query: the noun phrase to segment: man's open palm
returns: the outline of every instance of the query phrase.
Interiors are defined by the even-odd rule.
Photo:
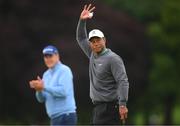
[[[92,15],[90,13],[96,8],[94,7],[91,8],[91,4],[87,5],[89,6],[85,5],[83,11],[81,12],[80,19],[84,20],[89,19],[93,18],[92,17]]]

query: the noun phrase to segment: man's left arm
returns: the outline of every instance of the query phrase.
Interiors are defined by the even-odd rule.
[[[124,64],[122,60],[119,56],[116,56],[112,58],[111,63],[111,69],[113,76],[114,77],[116,82],[118,86],[118,92],[117,90],[118,95],[119,107],[119,112],[121,119],[124,122],[127,117],[128,110],[126,106],[126,104],[128,100],[129,84],[128,79],[125,68]]]
[[[37,100],[39,101],[37,102],[43,103],[45,100],[45,93],[42,91],[36,91],[35,95]]]
[[[126,103],[128,100],[129,84],[128,79],[125,68],[124,64],[121,58],[117,56],[115,57],[113,57],[111,61],[111,70],[114,77],[118,85],[118,90],[119,100],[118,98],[119,102],[119,105],[122,106],[126,106]]]

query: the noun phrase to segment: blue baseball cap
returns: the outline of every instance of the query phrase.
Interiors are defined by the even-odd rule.
[[[58,50],[55,46],[49,45],[45,47],[42,52],[43,52],[44,55],[48,55],[49,53],[49,55],[58,54]]]

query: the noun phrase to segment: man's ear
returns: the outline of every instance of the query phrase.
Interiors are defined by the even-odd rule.
[[[58,53],[58,57],[60,61],[60,55]]]
[[[60,59],[60,55],[58,54],[55,55],[58,57],[59,61]]]
[[[106,38],[104,36],[103,39],[106,45]]]

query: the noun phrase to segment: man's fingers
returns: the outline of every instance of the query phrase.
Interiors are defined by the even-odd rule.
[[[94,7],[90,9],[89,12],[91,12],[96,8]]]
[[[32,89],[32,83],[33,82],[29,81],[29,84]]]
[[[41,80],[41,79],[38,75],[37,78],[40,82]]]
[[[90,3],[86,10],[89,11],[89,10],[91,6],[91,5]]]
[[[128,109],[126,109],[125,116],[126,119],[128,116]]]
[[[33,83],[31,82],[33,81],[29,81],[29,84]]]
[[[31,82],[29,83],[31,88],[34,88],[34,84]]]
[[[39,80],[33,80],[28,83],[32,86],[33,86],[37,85],[38,81]]]
[[[34,88],[34,86],[32,85],[30,85],[30,88]]]
[[[125,118],[124,114],[121,114],[121,120],[124,120]]]
[[[123,126],[126,122],[126,120],[124,118],[122,121]]]
[[[34,81],[33,80],[29,82],[30,85],[34,85]]]
[[[120,116],[120,120],[122,120],[122,124],[125,124],[125,120],[127,119],[128,109],[124,106],[120,106],[119,110]]]
[[[125,119],[129,116],[127,115],[129,114],[125,113]]]
[[[84,7],[84,10],[86,10],[87,6],[86,4]]]

